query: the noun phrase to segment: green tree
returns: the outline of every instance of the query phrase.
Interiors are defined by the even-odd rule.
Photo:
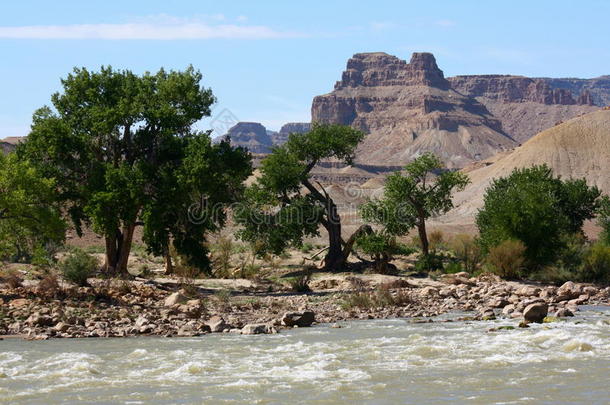
[[[483,208],[478,212],[476,219],[482,245],[486,251],[506,240],[520,240],[526,247],[525,256],[530,267],[547,264],[556,258],[564,245],[565,235],[582,232],[583,221],[594,217],[598,204],[599,190],[595,187],[589,187],[584,180],[562,180],[558,177],[554,177],[550,168],[545,165],[521,169],[516,169],[507,177],[495,179],[485,193]]]
[[[243,226],[239,236],[244,240],[256,243],[261,252],[269,252],[278,254],[290,246],[300,247],[304,237],[318,235],[320,224],[324,227],[328,233],[329,247],[325,257],[325,268],[335,270],[343,268],[349,253],[342,250],[341,220],[336,204],[321,185],[311,179],[311,171],[316,164],[326,159],[334,159],[351,165],[353,161],[355,148],[363,138],[364,134],[347,126],[314,124],[310,132],[305,134],[292,134],[284,145],[277,148],[262,162],[260,179],[247,190],[245,203],[236,211],[236,221]]]
[[[602,228],[599,239],[603,243],[610,246],[610,196],[602,196],[597,216],[597,221],[598,225]]]
[[[35,251],[45,248],[49,244],[58,244],[64,241],[65,234],[65,224],[61,217],[59,208],[54,193],[55,180],[44,178],[27,160],[21,160],[13,153],[6,155],[0,153],[0,259],[9,259],[13,261],[29,261]]]
[[[469,182],[468,176],[460,172],[446,170],[440,159],[432,154],[424,154],[406,166],[404,172],[397,172],[390,175],[386,180],[383,198],[369,201],[361,207],[362,215],[365,220],[381,225],[389,235],[397,236],[406,235],[413,227],[417,227],[424,258],[429,257],[429,243],[426,228],[426,222],[429,218],[446,213],[453,207],[452,198],[452,192],[463,190]]]
[[[231,149],[227,144],[211,145],[209,133],[192,131],[193,124],[210,113],[210,106],[215,100],[211,90],[200,86],[202,75],[191,67],[182,72],[161,70],[154,74],[148,73],[138,76],[129,71],[118,71],[103,66],[100,72],[91,72],[84,68],[75,70],[62,81],[63,91],[52,95],[53,109],[44,107],[35,112],[31,132],[26,143],[17,152],[30,159],[46,177],[56,178],[59,198],[80,235],[83,225],[90,226],[105,238],[106,250],[105,270],[109,273],[125,273],[135,227],[144,225],[144,238],[153,252],[167,252],[172,237],[177,250],[201,266],[206,266],[207,253],[202,243],[205,232],[221,225],[224,219],[212,216],[203,221],[189,221],[188,208],[199,197],[214,203],[232,201],[242,182],[250,172],[249,156],[243,151]],[[229,154],[228,165],[215,165]]]

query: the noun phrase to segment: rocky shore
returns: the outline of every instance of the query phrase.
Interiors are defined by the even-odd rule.
[[[310,281],[311,293],[294,293],[279,285],[252,282],[244,283],[245,287],[233,289],[210,289],[173,282],[138,279],[134,281],[106,280],[90,280],[91,287],[79,287],[61,284],[48,286],[43,282],[29,282],[19,286],[0,285],[0,337],[19,337],[30,339],[146,336],[150,335],[172,337],[198,336],[210,333],[230,333],[247,334],[276,333],[284,328],[306,327],[319,322],[340,328],[338,322],[347,320],[409,317],[415,322],[430,322],[427,318],[452,311],[466,311],[472,314],[468,319],[485,320],[503,317],[515,319],[515,325],[526,327],[528,322],[546,322],[575,314],[579,305],[609,305],[610,288],[569,282],[559,286],[532,284],[505,281],[490,275],[471,277],[464,273],[445,275],[441,279],[354,275],[330,275]]]

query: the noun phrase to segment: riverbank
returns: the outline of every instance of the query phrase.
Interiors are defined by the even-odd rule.
[[[147,336],[197,336],[209,333],[229,333],[244,334],[275,333],[284,328],[305,327],[317,323],[333,324],[341,321],[363,319],[412,318],[412,322],[426,322],[431,317],[451,311],[464,311],[472,313],[471,320],[487,320],[502,316],[514,320],[515,326],[529,322],[547,322],[576,313],[579,305],[609,305],[610,288],[569,282],[559,287],[548,285],[505,281],[490,275],[471,277],[464,273],[445,275],[438,279],[377,275],[323,273],[315,275],[309,283],[310,292],[294,293],[284,284],[263,280],[205,280],[157,279],[115,280],[89,279],[90,287],[78,287],[61,282],[35,281],[31,280],[14,287],[0,283],[0,337],[19,336],[28,339]]]

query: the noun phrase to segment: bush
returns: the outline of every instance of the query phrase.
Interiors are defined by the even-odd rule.
[[[418,272],[430,272],[436,270],[443,270],[443,262],[444,256],[440,254],[431,253],[427,256],[423,255],[419,257],[419,258],[415,264],[415,270]]]
[[[453,237],[450,242],[449,245],[455,256],[462,264],[464,266],[464,270],[470,273],[475,273],[477,270],[482,260],[482,251],[477,239],[471,235],[465,234],[458,234]]]
[[[442,249],[445,247],[445,238],[444,233],[440,230],[434,230],[432,231],[431,231],[428,237],[429,243],[429,248],[434,251]]]
[[[515,279],[520,277],[523,273],[523,268],[525,261],[525,256],[526,248],[522,241],[516,240],[505,240],[498,245],[490,249],[486,259],[487,264],[490,266],[493,273],[505,279]]]
[[[610,246],[601,243],[597,243],[590,248],[585,257],[581,273],[581,278],[583,281],[609,283],[610,281]]]
[[[309,273],[307,273],[288,279],[288,281],[290,288],[293,292],[304,293],[311,292],[311,288],[309,287],[309,283],[311,276]]]
[[[464,269],[460,263],[458,262],[452,261],[448,263],[447,263],[444,268],[444,273],[449,274],[453,274],[458,273],[464,271]]]
[[[88,254],[81,250],[76,250],[61,262],[60,267],[61,270],[65,279],[80,286],[84,286],[88,285],[87,280],[97,269],[99,265],[97,258]]]
[[[13,270],[8,270],[10,271],[5,271],[1,278],[3,282],[7,284],[11,289],[17,288],[22,286],[23,280],[21,276],[17,271]]]
[[[308,242],[306,242],[302,244],[301,248],[301,252],[303,253],[307,253],[311,252],[314,248],[313,244]]]

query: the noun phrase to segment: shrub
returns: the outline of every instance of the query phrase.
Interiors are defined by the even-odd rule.
[[[80,286],[84,286],[88,285],[87,280],[97,269],[99,265],[97,258],[88,254],[81,250],[76,250],[63,260],[60,265],[61,270],[65,279]]]
[[[498,245],[490,249],[486,259],[486,261],[491,268],[492,272],[501,277],[507,279],[512,279],[519,278],[522,274],[525,261],[525,254],[526,248],[522,241],[516,240],[505,240]]]
[[[418,272],[428,272],[436,270],[440,270],[443,269],[443,261],[444,257],[440,254],[431,253],[427,256],[424,255],[420,256],[415,264],[415,270]]]
[[[451,274],[459,273],[460,272],[464,271],[464,269],[460,263],[459,262],[451,261],[446,264],[444,268],[444,273]]]
[[[307,253],[311,252],[314,248],[313,244],[308,242],[306,242],[302,244],[301,248],[301,252],[303,253]]]
[[[581,273],[581,278],[583,281],[596,282],[601,282],[606,283],[610,282],[610,246],[601,243],[597,243],[590,248],[585,257]]]
[[[290,288],[293,292],[304,293],[311,292],[311,289],[309,285],[311,274],[307,273],[288,279],[288,281]]]
[[[8,270],[10,271],[5,271],[2,277],[3,281],[12,289],[16,288],[21,287],[23,282],[23,278],[19,275],[17,271],[13,270]]]
[[[432,230],[428,236],[430,249],[434,251],[444,248],[445,242],[445,238],[444,233],[440,230]]]
[[[40,280],[38,285],[37,290],[39,294],[48,297],[54,297],[57,293],[61,291],[61,287],[58,279],[55,274],[47,274],[44,278]]]
[[[215,277],[222,278],[226,278],[230,275],[231,261],[231,257],[234,250],[234,245],[231,239],[226,237],[222,237],[218,239],[218,241],[212,248],[212,255],[213,273]]]
[[[600,242],[604,243],[610,246],[610,196],[605,195],[601,200],[600,207],[597,214],[597,221],[598,225],[602,228],[602,232],[600,234]]]
[[[451,239],[449,246],[455,255],[456,258],[461,262],[464,267],[464,270],[470,273],[475,273],[481,263],[482,257],[482,251],[477,239],[471,235],[465,234],[458,234]]]

